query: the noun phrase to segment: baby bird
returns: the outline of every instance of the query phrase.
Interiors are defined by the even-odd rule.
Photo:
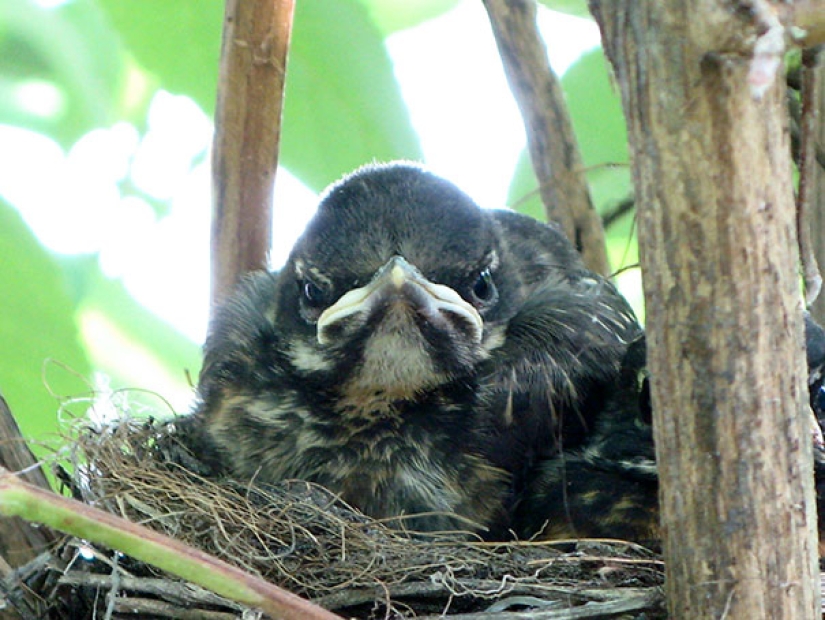
[[[220,310],[207,338],[196,413],[231,476],[265,484],[296,478],[321,484],[366,514],[415,531],[464,530],[496,537],[509,527],[510,507],[522,493],[536,462],[585,443],[617,379],[628,345],[642,334],[631,309],[609,282],[584,268],[577,252],[557,228],[507,210],[482,210],[459,188],[414,164],[394,163],[363,167],[327,189],[316,214],[280,271],[252,273]]]

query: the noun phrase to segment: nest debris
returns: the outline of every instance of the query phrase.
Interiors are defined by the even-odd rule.
[[[528,618],[558,619],[619,617],[652,619],[665,617],[662,561],[657,554],[628,542],[599,540],[492,543],[449,533],[421,536],[365,516],[319,486],[295,481],[261,487],[210,477],[210,466],[199,458],[199,431],[183,417],[167,422],[124,420],[99,428],[86,427],[74,441],[73,473],[63,475],[76,497],[214,555],[346,617],[369,618]],[[7,597],[43,618],[201,618],[218,620],[262,617],[254,611],[168,575],[148,565],[71,538],[57,550],[16,571],[17,591],[6,583]]]

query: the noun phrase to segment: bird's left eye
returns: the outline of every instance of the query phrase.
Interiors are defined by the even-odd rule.
[[[329,293],[326,288],[307,278],[297,280],[299,295],[300,312],[302,316],[307,322],[312,323],[316,322],[321,313],[329,304]]]
[[[490,269],[488,268],[481,271],[472,287],[472,295],[477,301],[486,305],[493,302],[497,296],[497,290],[494,283]]]

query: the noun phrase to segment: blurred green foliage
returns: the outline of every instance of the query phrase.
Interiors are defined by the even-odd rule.
[[[210,117],[214,111],[224,2],[180,0],[73,0],[50,9],[34,0],[0,1],[0,124],[26,128],[50,136],[66,150],[88,131],[125,119],[144,131],[150,101],[159,89],[192,97]],[[198,372],[199,347],[135,302],[120,284],[103,277],[96,257],[71,258],[54,256],[37,241],[12,206],[0,200],[0,348],[0,387],[28,436],[54,431],[60,402],[89,395],[94,388],[92,369],[102,369],[124,385],[142,386],[149,375],[184,384]],[[422,157],[421,152],[383,41],[390,34],[438,16],[455,7],[459,0],[333,0],[298,2],[289,61],[281,162],[311,189],[316,190],[367,161]],[[601,51],[586,54],[565,76],[564,84],[598,209],[608,209],[630,193],[625,132],[617,94],[610,83]],[[510,201],[521,210],[542,217],[535,198],[535,180],[524,156],[514,175]],[[626,257],[631,219],[626,218],[610,240],[612,257]],[[34,111],[19,95],[30,88],[47,88],[51,105]],[[543,0],[544,6],[586,16],[585,0]]]
[[[85,379],[91,370],[75,323],[76,298],[72,296],[66,279],[57,261],[39,243],[16,212],[0,201],[0,245],[4,258],[0,263],[0,290],[4,291],[0,316],[0,340],[3,352],[0,358],[0,392],[20,413],[17,417],[23,431],[31,436],[41,436],[54,430],[57,399],[89,392]]]

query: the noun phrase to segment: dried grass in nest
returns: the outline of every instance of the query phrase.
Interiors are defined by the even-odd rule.
[[[581,541],[574,543],[491,543],[448,535],[416,536],[360,514],[320,487],[298,481],[263,488],[205,477],[210,467],[200,460],[198,432],[184,417],[169,423],[124,421],[102,428],[85,430],[76,441],[79,458],[73,485],[84,501],[145,525],[248,570],[347,617],[423,617],[447,613],[469,618],[505,618],[515,610],[541,609],[541,615],[511,617],[574,618],[610,617],[622,611],[627,618],[662,616],[661,564],[653,553],[635,545],[614,541]],[[147,567],[120,562],[129,571],[114,584],[108,576],[75,567],[61,577],[63,584],[97,591],[102,585],[133,591],[121,601],[152,600],[173,610],[166,616],[149,614],[143,617],[186,617],[182,609],[203,604],[200,617],[228,618],[240,613],[239,607],[199,593],[196,599],[185,599],[173,579],[166,588],[157,585],[167,578]],[[175,604],[180,606],[180,615],[174,615]]]

